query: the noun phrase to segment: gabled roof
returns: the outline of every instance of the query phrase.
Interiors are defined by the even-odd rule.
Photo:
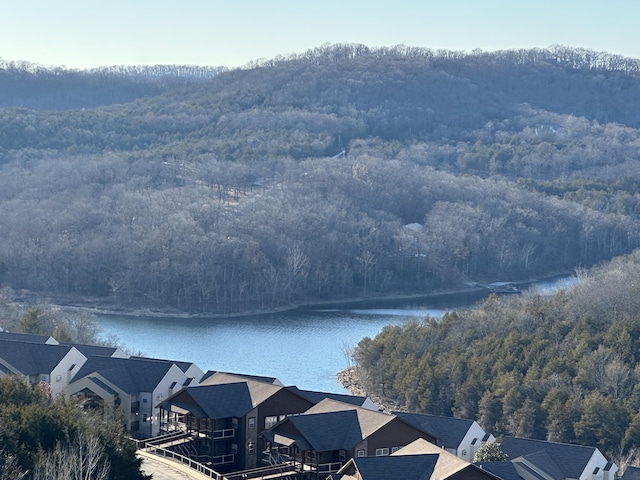
[[[367,436],[355,410],[350,411],[330,412],[314,414],[306,414],[289,417],[286,421],[290,422],[301,436],[293,439],[300,449],[306,450],[310,448],[304,448],[307,444],[311,449],[319,452],[339,450],[350,450]],[[304,439],[306,445],[301,444],[300,438]],[[278,433],[277,426],[273,432]],[[283,433],[284,438],[290,436]]]
[[[551,457],[547,451],[542,450],[511,459],[517,471],[523,470],[535,476],[541,477],[540,473],[531,473],[537,469],[542,471],[553,478],[558,479],[564,478],[564,473],[562,469]],[[531,466],[535,466],[532,470]],[[581,472],[584,470],[584,466]]]
[[[44,335],[31,334],[10,332],[0,330],[0,340],[13,341],[17,341],[33,343],[50,344],[58,344],[57,340],[50,336]]]
[[[293,386],[291,387],[287,387],[298,394],[311,402],[316,404],[327,398],[356,406],[362,407],[369,401],[368,397],[324,392],[298,389],[297,387]]]
[[[503,461],[483,462],[473,463],[480,468],[504,480],[522,480],[515,467],[513,463],[507,459]]]
[[[112,388],[107,384],[101,380],[98,376],[91,376],[86,378],[89,382],[93,383],[104,390],[110,394],[115,396],[118,395],[118,392]]]
[[[91,356],[76,374],[73,379],[74,381],[97,372],[104,377],[127,393],[132,394],[140,392],[153,392],[160,382],[167,374],[174,364],[170,362],[143,360],[132,358],[121,358],[102,356]]]
[[[263,434],[267,438],[280,444],[288,445],[294,443],[302,450],[328,451],[339,450],[350,450],[363,440],[392,422],[399,422],[407,428],[419,435],[419,430],[393,415],[360,407],[329,399],[325,399],[316,405],[299,415],[289,417]]]
[[[177,361],[165,359],[152,358],[140,356],[132,356],[129,358],[133,358],[139,360],[145,360],[159,362],[165,362],[174,364],[177,366],[185,373],[193,366],[196,364],[192,362],[181,361]]]
[[[203,376],[200,383],[204,385],[209,385],[227,383],[234,383],[246,380],[249,380],[267,383],[279,386],[284,386],[281,381],[274,377],[270,377],[246,374],[233,373],[227,372],[214,371],[208,370]]]
[[[438,459],[433,474],[433,478],[440,479],[448,478],[464,470],[475,472],[471,478],[481,479],[479,478],[495,479],[496,475],[491,472],[483,471],[477,466],[460,458],[453,454],[423,439],[418,439],[406,446],[401,448],[392,454],[392,456],[425,455],[423,454],[438,454]],[[517,480],[523,480],[519,478]]]
[[[362,480],[387,480],[391,479],[414,480],[427,480],[431,479],[438,459],[438,454],[427,454],[423,455],[397,456],[363,457],[357,457],[350,460],[354,465]]]
[[[69,353],[74,347],[60,345],[14,341],[4,341],[0,340],[0,358],[20,372],[24,375],[48,374],[52,372]]]
[[[344,411],[355,411],[364,437],[368,436],[396,418],[396,416],[356,406],[328,398],[326,398],[303,413],[303,415],[322,413],[330,413]]]
[[[261,403],[282,389],[282,387],[261,382],[246,382],[227,383],[214,385],[201,385],[186,388],[168,398],[160,404],[165,410],[170,410],[174,406],[188,411],[198,418],[207,418],[218,419],[234,417],[241,417],[245,415]]]
[[[511,437],[505,437],[501,443],[502,450],[513,460],[522,457],[534,464],[539,468],[555,478],[579,478],[595,452],[597,448],[571,444],[549,442],[540,440]]]
[[[445,447],[455,449],[459,447],[474,422],[471,420],[425,414],[397,412],[393,412],[395,415],[418,428],[438,438],[444,443]]]
[[[122,351],[117,347],[113,347],[93,345],[70,343],[63,342],[61,345],[69,346],[73,346],[84,355],[87,357],[92,356],[112,356],[116,353]]]

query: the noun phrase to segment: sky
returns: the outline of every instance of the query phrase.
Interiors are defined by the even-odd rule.
[[[116,65],[146,65],[169,64],[238,67],[253,61],[302,52],[329,43],[358,43],[373,47],[401,45],[463,51],[478,49],[490,51],[518,48],[543,48],[557,44],[606,52],[640,59],[640,0],[359,0],[145,0],[0,0],[0,60],[24,60],[49,67],[86,68]]]

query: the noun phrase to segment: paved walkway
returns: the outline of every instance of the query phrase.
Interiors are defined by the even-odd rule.
[[[178,462],[151,454],[143,451],[138,451],[138,456],[143,459],[141,469],[145,474],[153,474],[153,480],[210,480],[212,479]]]

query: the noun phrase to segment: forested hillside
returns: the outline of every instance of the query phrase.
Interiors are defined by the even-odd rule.
[[[178,309],[195,313],[222,313],[357,296],[424,293],[465,283],[530,278],[593,264],[633,250],[639,246],[640,61],[597,52],[562,48],[465,54],[404,47],[372,49],[359,45],[333,45],[216,74],[210,77],[196,72],[197,81],[159,81],[152,75],[119,75],[103,71],[41,75],[37,81],[71,97],[84,94],[71,79],[80,76],[97,98],[121,87],[132,96],[129,103],[96,101],[81,108],[52,106],[50,97],[0,109],[0,283],[16,290],[32,290],[55,298],[92,297],[118,305]],[[0,70],[0,92],[10,84],[6,71]]]
[[[189,84],[211,78],[225,69],[220,67],[204,67],[167,65],[128,67],[120,66],[106,67],[85,71],[50,68],[24,61],[12,62],[4,61],[0,57],[0,107],[22,107],[38,109],[63,110],[74,110],[130,102],[138,98],[154,96],[173,88],[177,85]]]
[[[359,372],[369,391],[379,393],[382,384],[386,395],[399,401],[411,410],[478,420],[483,427],[497,436],[510,435],[597,446],[623,464],[640,451],[640,253],[636,251],[629,256],[618,258],[605,266],[581,272],[576,286],[547,297],[534,293],[508,297],[490,297],[480,308],[447,313],[441,322],[428,318],[400,326],[388,326],[374,339],[364,338],[354,352]]]

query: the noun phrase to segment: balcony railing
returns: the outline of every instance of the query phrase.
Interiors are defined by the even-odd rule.
[[[235,429],[222,429],[220,430],[216,430],[212,432],[212,438],[215,440],[233,438],[235,435]]]
[[[340,462],[333,462],[331,463],[319,464],[317,470],[320,473],[325,473],[329,474],[330,473],[336,472],[344,465]]]
[[[172,451],[163,448],[148,446],[141,448],[149,453],[167,458],[170,458],[178,461],[203,474],[215,480],[225,480],[225,477],[221,474],[204,465],[189,458]]]
[[[227,454],[225,455],[215,456],[212,458],[211,465],[220,465],[229,464],[234,462],[234,454]]]

